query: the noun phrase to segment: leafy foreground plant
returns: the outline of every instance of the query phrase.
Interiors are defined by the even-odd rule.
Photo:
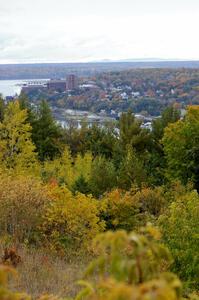
[[[90,281],[80,281],[79,283],[84,287],[75,300],[87,299],[85,300],[149,300],[174,300],[183,299],[181,295],[182,285],[179,279],[174,274],[166,272],[172,261],[170,254],[167,248],[160,243],[160,234],[155,228],[148,226],[140,235],[133,232],[128,234],[124,231],[109,232],[99,235],[95,240],[94,245],[99,255],[89,266],[85,275],[91,277]],[[199,299],[195,294],[188,299]]]
[[[174,274],[166,272],[172,260],[169,252],[166,247],[160,243],[160,234],[156,229],[148,225],[139,235],[133,232],[128,234],[126,231],[108,232],[101,234],[95,239],[94,246],[97,252],[97,258],[89,265],[85,275],[91,279],[88,281],[81,281],[78,283],[84,287],[74,300],[165,300],[184,300],[181,295],[182,291],[182,285],[179,279]],[[8,275],[11,271],[8,267],[0,267],[0,300],[31,300],[31,298],[25,295],[11,292],[7,288],[7,283]],[[37,300],[60,300],[62,299],[52,296],[45,295]],[[193,295],[185,299],[195,300],[199,300],[198,295]],[[62,300],[69,300],[69,297]]]

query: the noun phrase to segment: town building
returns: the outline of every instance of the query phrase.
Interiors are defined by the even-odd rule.
[[[76,77],[74,74],[71,74],[67,76],[66,81],[66,90],[73,90],[77,89],[78,85],[77,75]]]
[[[66,81],[64,80],[51,80],[47,82],[47,86],[48,90],[60,92],[65,92],[66,90]]]

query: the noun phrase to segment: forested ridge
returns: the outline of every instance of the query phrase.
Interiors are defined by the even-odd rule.
[[[118,122],[102,126],[82,124],[81,129],[72,125],[67,128],[61,128],[54,119],[47,102],[42,100],[37,108],[32,108],[27,97],[23,94],[16,100],[7,104],[0,98],[0,249],[2,256],[0,270],[0,300],[24,300],[29,299],[52,300],[70,299],[77,300],[155,300],[199,299],[199,120],[199,106],[188,106],[186,115],[182,118],[175,106],[168,107],[159,118],[153,121],[152,131],[143,129],[131,110],[122,114]]]
[[[151,62],[147,61],[129,61],[127,62],[123,61],[113,62],[102,62],[80,63],[39,63],[5,64],[0,64],[0,80],[26,79],[33,79],[38,78],[42,79],[51,78],[58,78],[65,77],[66,74],[73,72],[78,73],[78,75],[82,75],[87,76],[96,74],[100,72],[112,71],[117,70],[115,71],[125,70],[133,68],[189,68],[191,69],[198,68],[199,64],[199,61],[155,61]]]

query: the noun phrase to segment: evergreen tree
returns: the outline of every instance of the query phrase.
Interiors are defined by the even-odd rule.
[[[171,123],[173,123],[177,122],[180,118],[180,112],[172,106],[167,108],[162,112],[161,118],[159,118],[153,121],[153,131],[152,129],[154,139],[159,142],[162,138],[164,133],[164,129]]]
[[[166,162],[164,153],[161,139],[163,138],[164,133],[165,129],[169,124],[177,122],[180,118],[180,114],[178,110],[176,110],[173,106],[165,109],[162,114],[161,117],[153,121],[151,138],[152,136],[152,145],[147,166],[147,171],[150,177],[150,183],[154,185],[160,185],[164,183],[165,183],[166,179],[164,175],[165,172]]]
[[[116,186],[117,179],[116,174],[116,172],[113,164],[112,161],[106,159],[100,156],[98,156],[93,162],[92,168],[91,171],[91,175],[89,183],[92,193],[95,197],[99,197],[100,196],[104,193],[111,190],[112,188]]]
[[[31,106],[30,100],[29,100],[27,95],[23,92],[21,92],[20,96],[18,98],[19,103],[20,107],[22,110],[26,109],[27,111],[27,117],[26,122],[30,123],[30,125],[31,125],[33,129],[34,127],[36,118],[36,114],[32,107]]]
[[[99,155],[103,156],[109,159],[112,158],[113,154],[113,149],[115,144],[117,140],[116,136],[115,127],[114,129],[115,123],[114,125],[106,124],[102,127],[98,125],[95,124],[90,128],[86,131],[85,138],[86,142],[85,145],[87,149],[87,151],[91,151],[95,158],[98,154]]]
[[[73,193],[78,192],[79,192],[86,195],[92,192],[90,191],[92,190],[90,190],[88,182],[87,182],[82,174],[81,174],[74,183],[72,187],[72,189]]]
[[[130,146],[134,148],[136,152],[142,153],[146,151],[148,143],[149,145],[150,143],[150,133],[148,130],[141,128],[141,121],[137,120],[131,110],[130,109],[127,113],[123,113],[120,118],[119,123],[120,141],[121,145],[124,150],[127,150],[128,146]]]
[[[138,158],[135,152],[132,148],[129,147],[127,151],[127,155],[125,156],[121,162],[120,169],[119,168],[118,183],[119,187],[123,189],[128,190],[132,187],[133,183],[141,187],[142,183],[146,182],[146,173],[144,169],[144,165],[143,162],[140,157]]]
[[[56,124],[56,122],[53,117],[51,111],[47,102],[43,100],[40,104],[39,108],[38,109],[37,116],[33,129],[33,142],[35,143],[38,154],[40,160],[43,161],[46,159],[51,159],[51,160],[57,156],[61,151],[61,137],[62,135],[60,126]]]

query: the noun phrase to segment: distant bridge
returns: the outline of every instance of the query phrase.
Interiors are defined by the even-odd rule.
[[[37,86],[41,85],[42,86],[46,84],[49,80],[47,79],[45,80],[34,80],[23,82],[25,83],[22,85],[27,86],[25,85],[30,86]]]

